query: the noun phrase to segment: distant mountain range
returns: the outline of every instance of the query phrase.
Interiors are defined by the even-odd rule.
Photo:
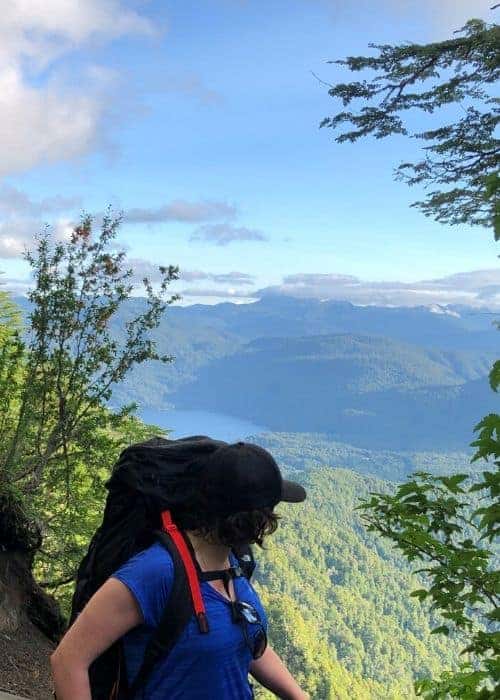
[[[177,356],[173,364],[148,363],[135,369],[124,384],[115,390],[114,402],[135,400],[144,406],[210,410],[248,419],[277,431],[325,433],[334,439],[364,448],[399,450],[465,449],[473,438],[472,427],[483,415],[497,409],[497,396],[489,388],[486,376],[499,348],[499,335],[493,324],[497,315],[489,310],[464,307],[358,307],[349,303],[270,296],[251,304],[224,303],[213,306],[170,307],[156,334],[160,351]],[[120,338],[126,320],[143,308],[144,299],[131,299],[114,320],[114,332]]]
[[[479,353],[428,350],[384,338],[354,335],[329,335],[304,338],[262,338],[251,342],[230,356],[215,359],[200,369],[195,380],[178,388],[171,398],[178,408],[196,407],[246,418],[277,431],[328,433],[336,439],[366,448],[417,449],[442,449],[470,442],[472,425],[482,412],[494,410],[495,398],[484,377],[490,364],[486,355]]]
[[[209,326],[215,330],[232,333],[247,341],[262,337],[296,337],[340,333],[384,336],[425,347],[458,350],[486,350],[495,351],[498,346],[498,338],[494,333],[493,322],[498,314],[488,309],[474,309],[462,306],[442,307],[435,305],[428,307],[394,307],[356,306],[348,302],[326,301],[278,296],[268,296],[255,303],[245,304],[224,303],[211,306],[199,305],[169,309],[170,318],[189,320],[195,326]]]

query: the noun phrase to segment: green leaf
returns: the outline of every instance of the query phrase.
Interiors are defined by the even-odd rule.
[[[486,617],[491,620],[496,621],[500,621],[500,608],[495,608],[493,611],[486,613],[485,617]]]
[[[493,391],[497,392],[500,385],[500,360],[497,360],[494,364],[489,374],[489,382],[491,387]]]
[[[467,474],[457,474],[451,477],[441,476],[436,479],[440,481],[453,493],[466,493],[463,489],[459,488],[458,485],[470,476]]]

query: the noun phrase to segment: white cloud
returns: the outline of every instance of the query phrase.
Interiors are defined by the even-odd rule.
[[[32,244],[34,235],[40,229],[39,222],[27,220],[11,222],[0,222],[0,257],[5,258],[16,258],[22,255],[26,248]]]
[[[210,298],[233,299],[243,299],[247,300],[256,299],[258,295],[253,294],[233,289],[205,288],[187,288],[180,291],[181,297],[195,297],[202,298],[206,297]]]
[[[243,286],[252,285],[254,280],[253,276],[243,272],[233,271],[225,273],[215,273],[199,270],[180,269],[179,278],[180,282],[193,282],[208,281],[223,284],[229,284],[236,287]],[[148,260],[140,258],[128,258],[126,266],[132,269],[134,274],[132,279],[137,283],[141,282],[144,277],[148,277],[152,283],[160,281],[162,277],[158,269],[159,265],[168,266],[169,261],[160,261],[155,264]],[[218,290],[219,292],[223,291],[223,294],[236,295],[236,290],[227,289],[229,290]],[[204,290],[187,290],[188,294],[200,292],[200,296],[204,296]]]
[[[23,218],[0,222],[0,258],[18,258],[28,249],[33,249],[35,235],[40,233],[44,228],[44,224],[35,219]],[[55,222],[51,229],[53,240],[59,241],[68,240],[73,229],[73,224],[69,219],[61,218]]]
[[[81,206],[81,197],[69,197],[57,196],[49,197],[36,201],[32,199],[24,192],[15,187],[5,184],[0,189],[0,213],[5,216],[38,216],[44,213],[51,213],[63,211]]]
[[[219,283],[229,283],[237,286],[244,285],[249,285],[253,284],[254,276],[246,273],[234,271],[226,273],[211,273],[198,270],[186,270],[180,269],[180,279],[186,282],[190,282],[204,280],[208,280]]]
[[[262,241],[268,240],[268,237],[262,232],[256,229],[252,229],[245,227],[238,227],[225,223],[207,225],[201,226],[192,233],[190,241],[201,240],[212,242],[220,246],[223,246],[235,241],[249,240]]]
[[[305,273],[291,275],[284,277],[282,284],[259,289],[256,296],[275,295],[287,295],[302,298],[311,298],[346,301],[361,305],[369,305],[412,306],[437,304],[442,305],[466,305],[476,307],[500,308],[500,270],[492,269],[459,273],[441,278],[410,283],[395,281],[366,281],[350,275]]]
[[[51,85],[40,88],[32,88],[24,82],[20,70],[13,68],[0,70],[0,149],[2,156],[0,163],[0,177],[30,168],[36,165],[79,156],[96,146],[98,142],[98,126],[103,113],[103,107],[93,96],[63,94]]]
[[[2,21],[0,25],[0,61],[4,64],[17,63],[28,60],[31,66],[38,68],[46,68],[49,63],[68,51],[94,40],[107,41],[131,34],[154,35],[156,32],[151,22],[137,13],[127,8],[121,0],[42,0],[10,0],[2,5]]]
[[[99,129],[107,109],[105,93],[100,88],[104,81],[109,81],[109,74],[99,76],[96,87],[91,89],[86,81],[73,78],[73,84],[79,84],[78,90],[68,88],[61,79],[62,70],[53,66],[54,61],[91,42],[106,42],[128,34],[153,34],[154,30],[150,22],[115,0],[10,0],[2,5],[2,16],[0,24],[0,149],[2,156],[0,163],[0,176],[28,169],[36,165],[79,156],[96,147],[100,140]],[[41,71],[48,71],[48,78],[42,77]]]
[[[11,277],[3,277],[3,275],[0,275],[0,290],[9,292],[15,295],[26,295],[33,286],[32,282],[28,279],[17,278]]]
[[[226,219],[234,218],[237,213],[237,208],[233,205],[223,202],[217,201],[205,200],[198,202],[191,202],[184,200],[174,200],[171,202],[156,208],[134,208],[125,212],[124,221],[128,223],[154,223],[171,221],[193,223],[223,218]]]
[[[445,312],[447,306],[461,305],[477,308],[500,310],[500,269],[488,269],[458,273],[441,278],[413,282],[387,281],[366,281],[351,275],[306,273],[284,276],[282,284],[256,290],[247,288],[254,283],[254,276],[241,272],[213,273],[200,270],[181,270],[179,280],[173,283],[183,298],[211,303],[215,300],[232,299],[235,303],[249,301],[272,295],[279,295],[313,299],[347,301],[357,305],[390,306],[428,306],[438,313]],[[31,222],[24,221],[21,226],[18,221],[15,228],[0,224],[0,257],[9,258],[18,257],[25,247],[32,244],[34,233],[40,229],[35,221]],[[142,290],[142,279],[147,276],[154,285],[162,278],[157,267],[161,264],[167,266],[171,261],[166,260],[155,263],[141,258],[129,258],[126,263],[133,271],[133,280]],[[0,286],[4,281],[6,288],[22,293],[30,286],[27,280],[0,277]],[[73,228],[69,220],[60,219],[54,230],[54,237],[59,240],[67,239]],[[179,285],[187,282],[196,283],[210,282],[227,286],[192,286],[180,290]]]

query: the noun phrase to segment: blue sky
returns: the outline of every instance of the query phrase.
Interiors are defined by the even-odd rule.
[[[403,138],[336,145],[329,130],[317,128],[321,119],[337,108],[313,73],[330,83],[350,76],[325,61],[366,52],[368,42],[430,41],[445,38],[472,15],[493,19],[488,0],[395,1],[301,0],[234,0],[123,2],[115,0],[32,0],[26,3],[14,3],[0,32],[0,85],[5,102],[2,152],[9,152],[0,169],[0,267],[12,290],[23,291],[28,270],[18,254],[44,220],[53,224],[56,235],[63,236],[81,208],[98,213],[109,203],[131,214],[119,233],[139,274],[157,263],[179,265],[185,277],[176,287],[184,293],[183,303],[213,303],[226,298],[243,301],[258,290],[270,288],[313,295],[347,298],[360,303],[380,303],[467,302],[478,298],[478,289],[500,285],[492,236],[488,230],[440,226],[408,206],[420,193],[392,180],[392,169],[402,160],[416,158],[418,145]]]

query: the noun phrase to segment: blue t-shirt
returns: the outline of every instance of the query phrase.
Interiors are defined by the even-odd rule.
[[[194,614],[166,659],[158,662],[144,688],[138,693],[137,700],[245,700],[253,697],[252,687],[247,677],[252,656],[245,639],[242,624],[232,622],[230,602],[207,582],[201,582],[201,589],[210,629],[208,634],[200,633]],[[127,633],[124,638],[124,650],[129,681],[135,677],[142,663],[147,643],[161,619],[173,581],[173,564],[171,556],[158,542],[126,562],[113,576],[125,584],[136,598],[145,622]],[[245,577],[239,577],[234,580],[236,598],[249,603],[257,609],[266,629],[267,619],[257,593]],[[257,624],[247,624],[248,636],[256,635],[259,628]],[[232,554],[230,562],[236,564]]]

